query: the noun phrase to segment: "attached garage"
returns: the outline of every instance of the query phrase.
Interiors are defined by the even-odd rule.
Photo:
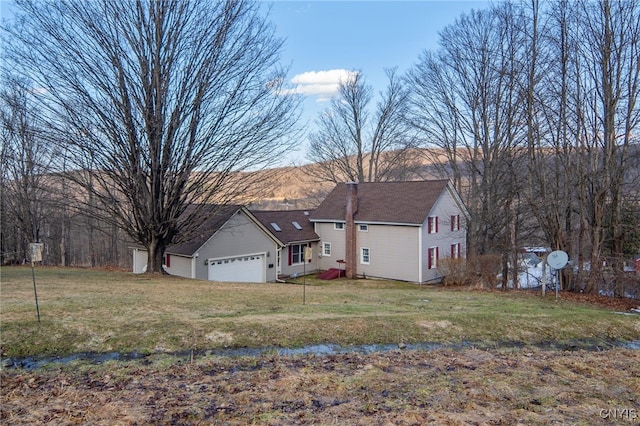
[[[266,282],[266,264],[265,253],[254,254],[230,257],[208,259],[208,280],[212,281],[233,282],[250,282],[259,283]]]

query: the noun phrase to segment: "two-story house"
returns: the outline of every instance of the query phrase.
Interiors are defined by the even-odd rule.
[[[362,183],[346,183],[337,185],[315,211],[310,213],[310,219],[320,240],[320,257],[318,264],[320,270],[339,267],[344,262],[347,277],[363,276],[386,278],[422,283],[440,280],[438,264],[443,257],[465,257],[467,211],[458,194],[448,180],[429,181]]]

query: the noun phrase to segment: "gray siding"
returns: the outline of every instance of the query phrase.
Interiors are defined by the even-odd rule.
[[[318,258],[318,269],[323,271],[332,268],[339,268],[344,269],[344,264],[341,265],[337,263],[337,260],[345,260],[345,230],[334,230],[334,226],[333,223],[315,223],[315,232],[322,238],[317,249],[320,250],[324,242],[329,242],[331,245],[331,256],[323,256]]]
[[[419,258],[419,227],[409,226],[373,225],[368,223],[368,232],[356,230],[357,264],[357,274],[369,276],[394,279],[413,282],[419,282],[418,262]],[[362,264],[361,247],[369,248],[370,258],[370,264]]]
[[[399,225],[368,224],[368,232],[356,230],[357,252],[357,275],[363,275],[422,283],[436,281],[442,277],[437,267],[429,270],[429,248],[438,247],[439,261],[450,256],[452,244],[459,243],[461,248],[461,257],[466,257],[466,219],[465,212],[461,210],[448,186],[433,206],[428,216],[438,216],[438,232],[434,234],[428,233],[428,218],[421,226]],[[318,259],[318,269],[323,270],[338,267],[337,259],[345,260],[345,230],[335,230],[332,222],[321,223],[315,222],[315,231],[322,238],[317,250],[322,250],[322,243],[327,242],[331,243],[331,256],[323,256]],[[370,264],[362,264],[361,252],[362,246],[370,249]],[[460,219],[460,230],[451,231],[451,215],[458,215]]]
[[[439,247],[440,252],[443,252],[437,240],[438,236],[428,233],[428,226],[426,221],[420,229],[422,236],[421,262],[422,274],[422,282],[427,282],[438,281],[441,277],[441,275],[437,269],[429,269],[429,249],[432,247]]]
[[[419,280],[418,262],[419,256],[419,226],[400,226],[368,224],[368,232],[360,231],[357,223],[358,229],[356,233],[357,261],[356,270],[357,275],[364,275],[374,277],[395,279],[415,282]],[[322,255],[318,263],[320,270],[326,270],[330,268],[340,268],[344,269],[344,265],[340,265],[337,260],[345,260],[345,235],[344,230],[334,230],[334,223],[316,223],[316,233],[322,238],[318,250],[322,250],[322,243],[327,242],[331,243],[331,256]],[[370,264],[362,264],[361,250],[362,246],[370,249]]]
[[[289,254],[290,246],[282,247],[281,254],[282,257],[281,262],[281,275],[290,276],[296,274],[300,275],[313,273],[318,271],[319,267],[319,258],[318,254],[319,246],[317,242],[311,242],[312,252],[312,257],[311,262],[306,262],[306,264],[295,264],[289,265]]]
[[[241,211],[236,214],[215,234],[199,249],[196,261],[196,278],[204,280],[208,279],[208,266],[203,262],[210,258],[221,258],[251,254],[266,253],[266,281],[276,281],[277,244],[264,233],[254,222],[247,218]]]
[[[460,243],[461,247],[461,257],[466,257],[466,222],[464,213],[460,210],[452,195],[446,187],[441,196],[434,205],[428,216],[438,217],[438,232],[434,234],[428,233],[428,219],[423,223],[422,230],[422,260],[423,282],[438,281],[442,276],[438,268],[428,269],[428,249],[431,247],[438,247],[439,255],[439,260],[450,257],[451,251],[451,245],[455,243]],[[451,231],[451,215],[460,215],[460,229],[456,231]]]
[[[170,267],[165,270],[172,275],[179,276],[187,278],[193,278],[192,273],[192,257],[185,257],[177,255],[169,254],[170,258]]]
[[[193,259],[190,257],[170,254],[170,261],[171,267],[164,269],[171,275],[189,278],[193,278]],[[146,249],[142,248],[135,248],[133,251],[133,273],[137,274],[142,273],[146,270],[148,253]]]

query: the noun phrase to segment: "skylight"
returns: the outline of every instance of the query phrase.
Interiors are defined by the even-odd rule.
[[[273,222],[269,224],[271,225],[271,226],[276,232],[280,232],[282,231],[280,227],[279,227],[277,223]]]
[[[302,230],[302,226],[296,221],[292,221],[294,222],[291,222],[294,227],[299,230]]]

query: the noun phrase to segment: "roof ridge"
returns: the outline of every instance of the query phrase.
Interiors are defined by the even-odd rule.
[[[289,212],[301,212],[310,211],[314,209],[299,209],[279,210],[250,210],[252,209],[248,210],[253,213],[257,212],[258,213],[264,212],[266,213],[270,213]]]
[[[391,187],[389,186],[407,185],[411,185],[413,186],[423,184],[439,184],[446,185],[451,181],[448,179],[428,179],[430,180],[408,181],[400,181],[378,182],[357,182],[355,183],[357,187],[380,186],[384,186]],[[334,190],[336,186],[337,187],[345,187],[349,182],[340,182],[335,185]]]

